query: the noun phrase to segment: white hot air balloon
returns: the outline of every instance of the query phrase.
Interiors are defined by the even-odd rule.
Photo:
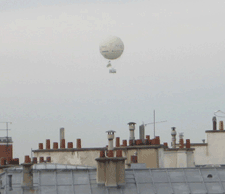
[[[110,60],[114,60],[120,57],[122,54],[124,50],[124,45],[122,41],[119,37],[114,36],[110,36],[101,42],[100,47],[100,52],[103,56],[105,58]],[[116,73],[116,70],[113,68],[112,68],[108,71],[111,73]],[[109,60],[107,67],[112,67],[111,63]]]

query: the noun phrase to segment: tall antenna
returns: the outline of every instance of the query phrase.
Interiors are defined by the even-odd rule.
[[[154,124],[154,139],[155,137],[155,124],[158,123],[167,122],[167,120],[163,121],[160,121],[156,122],[155,119],[155,109],[153,112],[153,121],[154,122],[145,124],[143,123],[144,126],[146,126],[150,124]]]
[[[7,148],[8,146],[8,131],[12,129],[10,129],[8,128],[8,124],[12,124],[12,122],[0,122],[1,123],[5,123],[6,124],[6,128],[4,129],[0,129],[1,130],[6,130],[7,134],[6,136],[7,144]]]
[[[155,137],[155,111],[154,109],[153,114],[154,120],[153,118],[154,126],[154,139]]]

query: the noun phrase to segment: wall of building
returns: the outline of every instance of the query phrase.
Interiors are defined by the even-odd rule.
[[[123,152],[123,157],[127,157],[127,161],[126,159],[125,163],[127,167],[126,168],[130,167],[128,166],[131,162],[131,156],[134,155],[135,151],[136,153],[137,151],[138,163],[145,163],[147,168],[157,168],[159,167],[158,162],[158,149],[149,149],[151,148],[145,149],[141,149],[136,148],[132,149],[127,149],[129,150],[124,149]]]
[[[207,162],[208,164],[207,159],[207,144],[191,144],[191,148],[194,148],[195,149],[194,154],[194,159],[195,165],[205,165]]]
[[[165,168],[164,163],[164,152],[165,154],[164,148],[159,148],[158,151],[158,164],[159,168]]]
[[[194,151],[187,151],[187,167],[195,167],[194,155]]]
[[[225,131],[220,131],[216,130],[218,131],[206,131],[207,135],[207,141],[208,145],[207,147],[206,154],[205,159],[206,157],[207,164],[225,164],[225,153],[224,149],[225,145]]]
[[[177,168],[186,168],[187,166],[187,152],[183,150],[178,150],[177,153]]]
[[[93,148],[90,150],[86,149],[77,151],[59,151],[61,150],[54,151],[50,151],[44,150],[40,152],[34,152],[34,157],[44,157],[44,160],[45,158],[50,156],[51,158],[51,162],[54,163],[66,164],[81,165],[93,166],[97,167],[97,162],[96,164],[95,158],[98,158],[100,153],[100,149],[96,150]],[[122,148],[122,153],[123,157],[126,157],[127,159],[125,162],[126,168],[129,168],[131,161],[131,157],[136,151],[137,153],[138,159],[138,163],[146,163],[146,167],[149,168],[157,168],[159,167],[158,160],[158,148],[150,148],[142,149],[135,146],[133,149],[129,148],[130,149]],[[114,150],[114,156],[116,156],[116,150]]]
[[[99,157],[99,150],[86,150],[84,151],[78,151],[68,152],[63,151],[47,152],[36,152],[34,153],[34,157],[44,157],[45,159],[50,156],[51,158],[51,162],[54,163],[66,164],[81,165],[93,166],[97,167],[97,162],[96,164],[95,158]]]
[[[172,151],[172,150],[170,151],[165,151],[164,154],[164,168],[176,168],[177,166],[177,152],[176,150]]]
[[[164,168],[181,168],[190,167],[194,167],[194,152],[193,150],[181,149],[175,148],[177,149],[168,149],[164,151]]]

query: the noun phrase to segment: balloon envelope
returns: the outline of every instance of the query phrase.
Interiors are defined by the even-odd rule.
[[[124,49],[124,45],[122,41],[119,37],[113,36],[108,37],[107,39],[103,40],[101,44],[100,45],[100,53],[107,59],[113,60],[119,58],[122,54]]]

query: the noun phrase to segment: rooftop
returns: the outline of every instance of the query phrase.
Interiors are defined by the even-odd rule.
[[[149,169],[145,168],[135,169],[125,169],[125,176],[126,184],[118,188],[108,188],[104,186],[97,185],[96,180],[96,169],[92,167],[53,164],[49,164],[35,164],[33,168],[34,180],[34,187],[38,188],[40,194],[55,193],[60,193],[99,194],[163,194],[202,193],[225,193],[225,167],[191,168],[181,168]],[[21,192],[22,171],[22,167],[14,168],[5,169],[5,172],[0,175],[3,187],[7,188],[6,182],[8,174],[12,174],[12,183],[13,191]]]

